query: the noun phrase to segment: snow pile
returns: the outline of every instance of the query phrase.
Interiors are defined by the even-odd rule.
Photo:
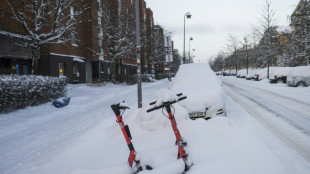
[[[270,78],[268,79],[274,79],[278,77],[287,76],[289,72],[292,68],[290,67],[275,67],[275,68],[274,70],[270,72],[270,76],[269,76]]]
[[[207,63],[200,63],[198,64],[188,64],[180,66],[179,70],[169,87],[174,93],[183,93],[184,96],[187,96],[187,99],[179,102],[181,106],[183,106],[189,113],[194,112],[204,112],[206,108],[209,108],[210,113],[215,113],[219,109],[224,108],[223,97],[223,92],[221,86],[221,82],[216,75],[211,69]]]
[[[240,69],[242,70],[238,70],[237,75],[239,77],[245,77],[247,74],[247,69]],[[250,68],[249,70],[249,74],[251,72]]]
[[[296,76],[309,77],[310,75],[310,66],[299,66],[297,67],[293,67],[289,73],[288,77],[289,76]]]
[[[6,112],[26,107],[27,106],[32,106],[47,102],[53,99],[56,99],[65,95],[66,91],[67,80],[65,77],[59,78],[55,77],[37,76],[30,76],[22,75],[24,76],[14,75],[1,75],[0,78],[0,112]]]
[[[248,72],[250,73],[246,75],[246,78],[254,78],[254,77],[257,73],[258,72],[262,69],[252,69],[252,70]]]
[[[266,78],[267,78],[268,68],[265,68],[261,70],[256,73],[257,77],[258,75],[258,80],[262,80]],[[269,75],[277,68],[275,67],[269,67]]]
[[[265,132],[265,136],[259,135],[262,132],[254,122],[254,128],[246,124],[255,120],[249,120],[249,116],[246,112],[235,109],[237,105],[230,100],[229,114],[228,117],[216,117],[207,121],[200,119],[194,120],[186,119],[187,112],[179,104],[174,104],[176,111],[174,115],[180,132],[183,138],[188,144],[185,149],[188,157],[194,164],[187,173],[192,174],[210,173],[215,174],[224,174],[231,173],[246,174],[250,173],[255,174],[259,174],[263,173],[270,174],[278,173],[285,174],[295,173],[304,174],[308,173],[309,165],[293,152],[289,150],[285,150],[287,147],[278,140],[274,139],[273,135]],[[130,126],[131,133],[133,137],[133,143],[142,164],[147,164],[153,167],[153,170],[139,172],[142,174],[178,174],[183,172],[184,164],[182,160],[177,158],[177,147],[175,144],[175,137],[171,128],[169,119],[164,117],[160,111],[147,115],[145,111],[150,106],[146,106],[141,109],[130,114],[124,122]],[[102,173],[121,174],[133,173],[126,161],[129,153],[117,124],[112,128],[108,128],[109,132],[101,142],[107,139],[112,140],[102,148],[100,153],[110,157],[101,161],[107,167],[88,169],[90,168],[81,168],[73,170],[70,174],[98,174]],[[150,121],[154,125],[152,129],[144,129],[149,128],[149,124],[137,119],[143,117],[151,117]],[[96,149],[88,149],[91,153],[95,153]],[[91,134],[96,134],[96,131]]]
[[[159,106],[169,101],[169,102],[176,101],[178,100],[178,96],[170,90],[169,89],[165,89],[165,91],[164,89],[158,98],[157,98],[155,106]]]

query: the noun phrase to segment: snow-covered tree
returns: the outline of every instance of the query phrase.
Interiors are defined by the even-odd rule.
[[[103,33],[103,37],[107,45],[108,52],[106,54],[109,58],[109,62],[113,63],[112,74],[112,79],[113,83],[116,83],[117,69],[117,65],[122,63],[122,58],[129,58],[133,57],[134,53],[135,43],[135,15],[132,10],[122,11],[121,1],[116,2],[112,0],[107,0],[109,1],[105,1],[105,7],[103,10],[103,17],[105,32]]]
[[[68,42],[72,42],[74,38],[71,36],[76,35],[75,27],[80,21],[77,20],[77,17],[83,13],[86,9],[86,5],[85,0],[18,0],[20,1],[12,0],[5,0],[9,6],[12,13],[12,18],[18,22],[22,26],[23,30],[23,37],[19,43],[20,45],[32,48],[32,74],[38,74],[38,61],[40,57],[40,48],[47,44],[62,44]]]
[[[310,1],[308,0],[301,0],[299,5],[301,5],[295,10],[295,14],[293,14],[291,18],[292,22],[293,30],[291,46],[292,53],[292,58],[291,63],[293,66],[296,65],[302,65],[304,61],[304,59],[310,59]]]
[[[98,43],[99,51],[98,56],[99,54],[99,60],[104,60],[104,55],[103,38],[103,32],[104,34],[103,29],[104,31],[103,24],[103,4],[102,0],[97,0],[98,4],[98,23],[97,27],[99,31],[98,36]]]
[[[155,68],[155,76],[157,76],[158,70],[158,65],[164,63],[165,61],[165,51],[166,53],[164,42],[164,33],[163,29],[159,26],[155,26],[153,31],[152,32],[151,44],[150,46],[152,47],[151,56],[150,58],[152,66]]]
[[[225,54],[223,52],[219,52],[212,62],[211,67],[215,72],[219,72],[220,71],[222,72],[225,68],[225,61],[224,63],[225,58]]]
[[[269,80],[269,68],[272,62],[276,62],[276,57],[278,49],[276,48],[277,46],[277,42],[276,40],[277,38],[275,30],[276,28],[276,23],[275,14],[270,0],[266,0],[264,7],[262,11],[262,17],[260,21],[260,30],[257,31],[261,34],[260,46],[260,50],[264,50],[263,55],[264,61],[265,59],[264,64],[263,66],[267,66],[267,77]]]
[[[228,58],[230,58],[231,59],[230,64],[233,64],[234,68],[235,66],[236,74],[238,70],[240,65],[240,61],[238,55],[238,51],[240,44],[240,43],[236,36],[234,36],[230,34],[228,40],[229,43],[227,44],[227,48],[231,54]]]
[[[171,72],[173,73],[177,73],[178,70],[180,65],[181,65],[181,58],[182,60],[180,53],[177,49],[174,49],[173,52],[173,62],[171,64]]]

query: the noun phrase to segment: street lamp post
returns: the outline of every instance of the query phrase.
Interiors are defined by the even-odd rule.
[[[190,19],[192,15],[191,16],[190,12],[187,12],[184,16],[184,33],[183,48],[183,64],[185,64],[185,20],[186,18]]]
[[[187,63],[190,63],[190,57],[191,59],[190,54],[190,41],[193,41],[193,38],[191,36],[189,39],[189,55],[188,53],[189,62]]]
[[[136,19],[136,47],[135,51],[137,55],[137,82],[138,102],[138,108],[142,108],[142,91],[141,80],[142,82],[141,75],[141,63],[140,46],[141,48],[140,41],[140,21],[139,4],[139,0],[135,0]]]

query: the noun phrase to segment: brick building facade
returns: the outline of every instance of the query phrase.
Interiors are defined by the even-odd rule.
[[[100,7],[105,11],[106,3],[102,0],[90,0],[86,2],[88,7],[82,15],[77,16],[77,20],[81,22],[74,27],[75,34],[69,33],[73,39],[69,42],[64,44],[47,44],[42,47],[40,52],[39,69],[39,74],[50,76],[67,76],[70,83],[89,83],[96,79],[110,79],[112,74],[113,65],[108,53],[110,51],[104,38],[99,34],[106,31],[104,20],[100,22]],[[12,19],[12,15],[5,1],[0,1],[0,74],[30,74],[31,70],[31,62],[32,53],[31,48],[22,47],[16,44],[15,40],[20,39],[25,34],[23,28],[19,23]],[[152,48],[150,42],[154,28],[154,21],[151,9],[147,8],[144,0],[140,0],[140,18],[141,40],[141,65],[143,73],[150,73],[151,67],[148,63]],[[116,68],[117,74],[128,75],[136,73],[137,65],[135,54],[133,53],[128,56],[118,59]],[[135,0],[106,0],[114,5],[112,7],[125,14],[131,13],[135,13]],[[70,9],[71,12],[81,7],[86,4],[79,4],[78,1]],[[100,55],[103,49],[103,54]]]

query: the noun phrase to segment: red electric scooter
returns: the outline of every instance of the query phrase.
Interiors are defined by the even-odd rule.
[[[188,156],[185,151],[184,148],[187,144],[188,143],[184,142],[179,131],[177,127],[177,124],[174,115],[171,110],[171,105],[179,101],[183,100],[187,98],[186,96],[182,96],[183,94],[181,93],[179,94],[176,95],[179,97],[177,100],[169,101],[165,102],[160,105],[147,110],[147,112],[151,112],[158,109],[165,108],[167,112],[169,117],[168,117],[171,122],[171,125],[176,138],[176,145],[178,145],[178,154],[177,159],[178,159],[182,158],[185,164],[185,170],[183,171],[188,171],[189,169],[192,165],[193,164],[189,162],[187,158]],[[155,102],[151,102],[150,105],[154,105],[157,101],[153,101]]]
[[[131,141],[132,139],[130,131],[128,125],[125,125],[122,119],[122,115],[126,109],[130,109],[124,101],[119,103],[111,105],[112,110],[114,111],[115,115],[117,118],[117,124],[118,122],[120,126],[123,134],[127,143],[130,152],[128,160],[130,167],[134,168],[136,174],[144,169],[148,170],[152,170],[152,167],[148,166],[150,165],[142,166],[140,162],[140,161],[136,159],[136,152],[133,145]]]

